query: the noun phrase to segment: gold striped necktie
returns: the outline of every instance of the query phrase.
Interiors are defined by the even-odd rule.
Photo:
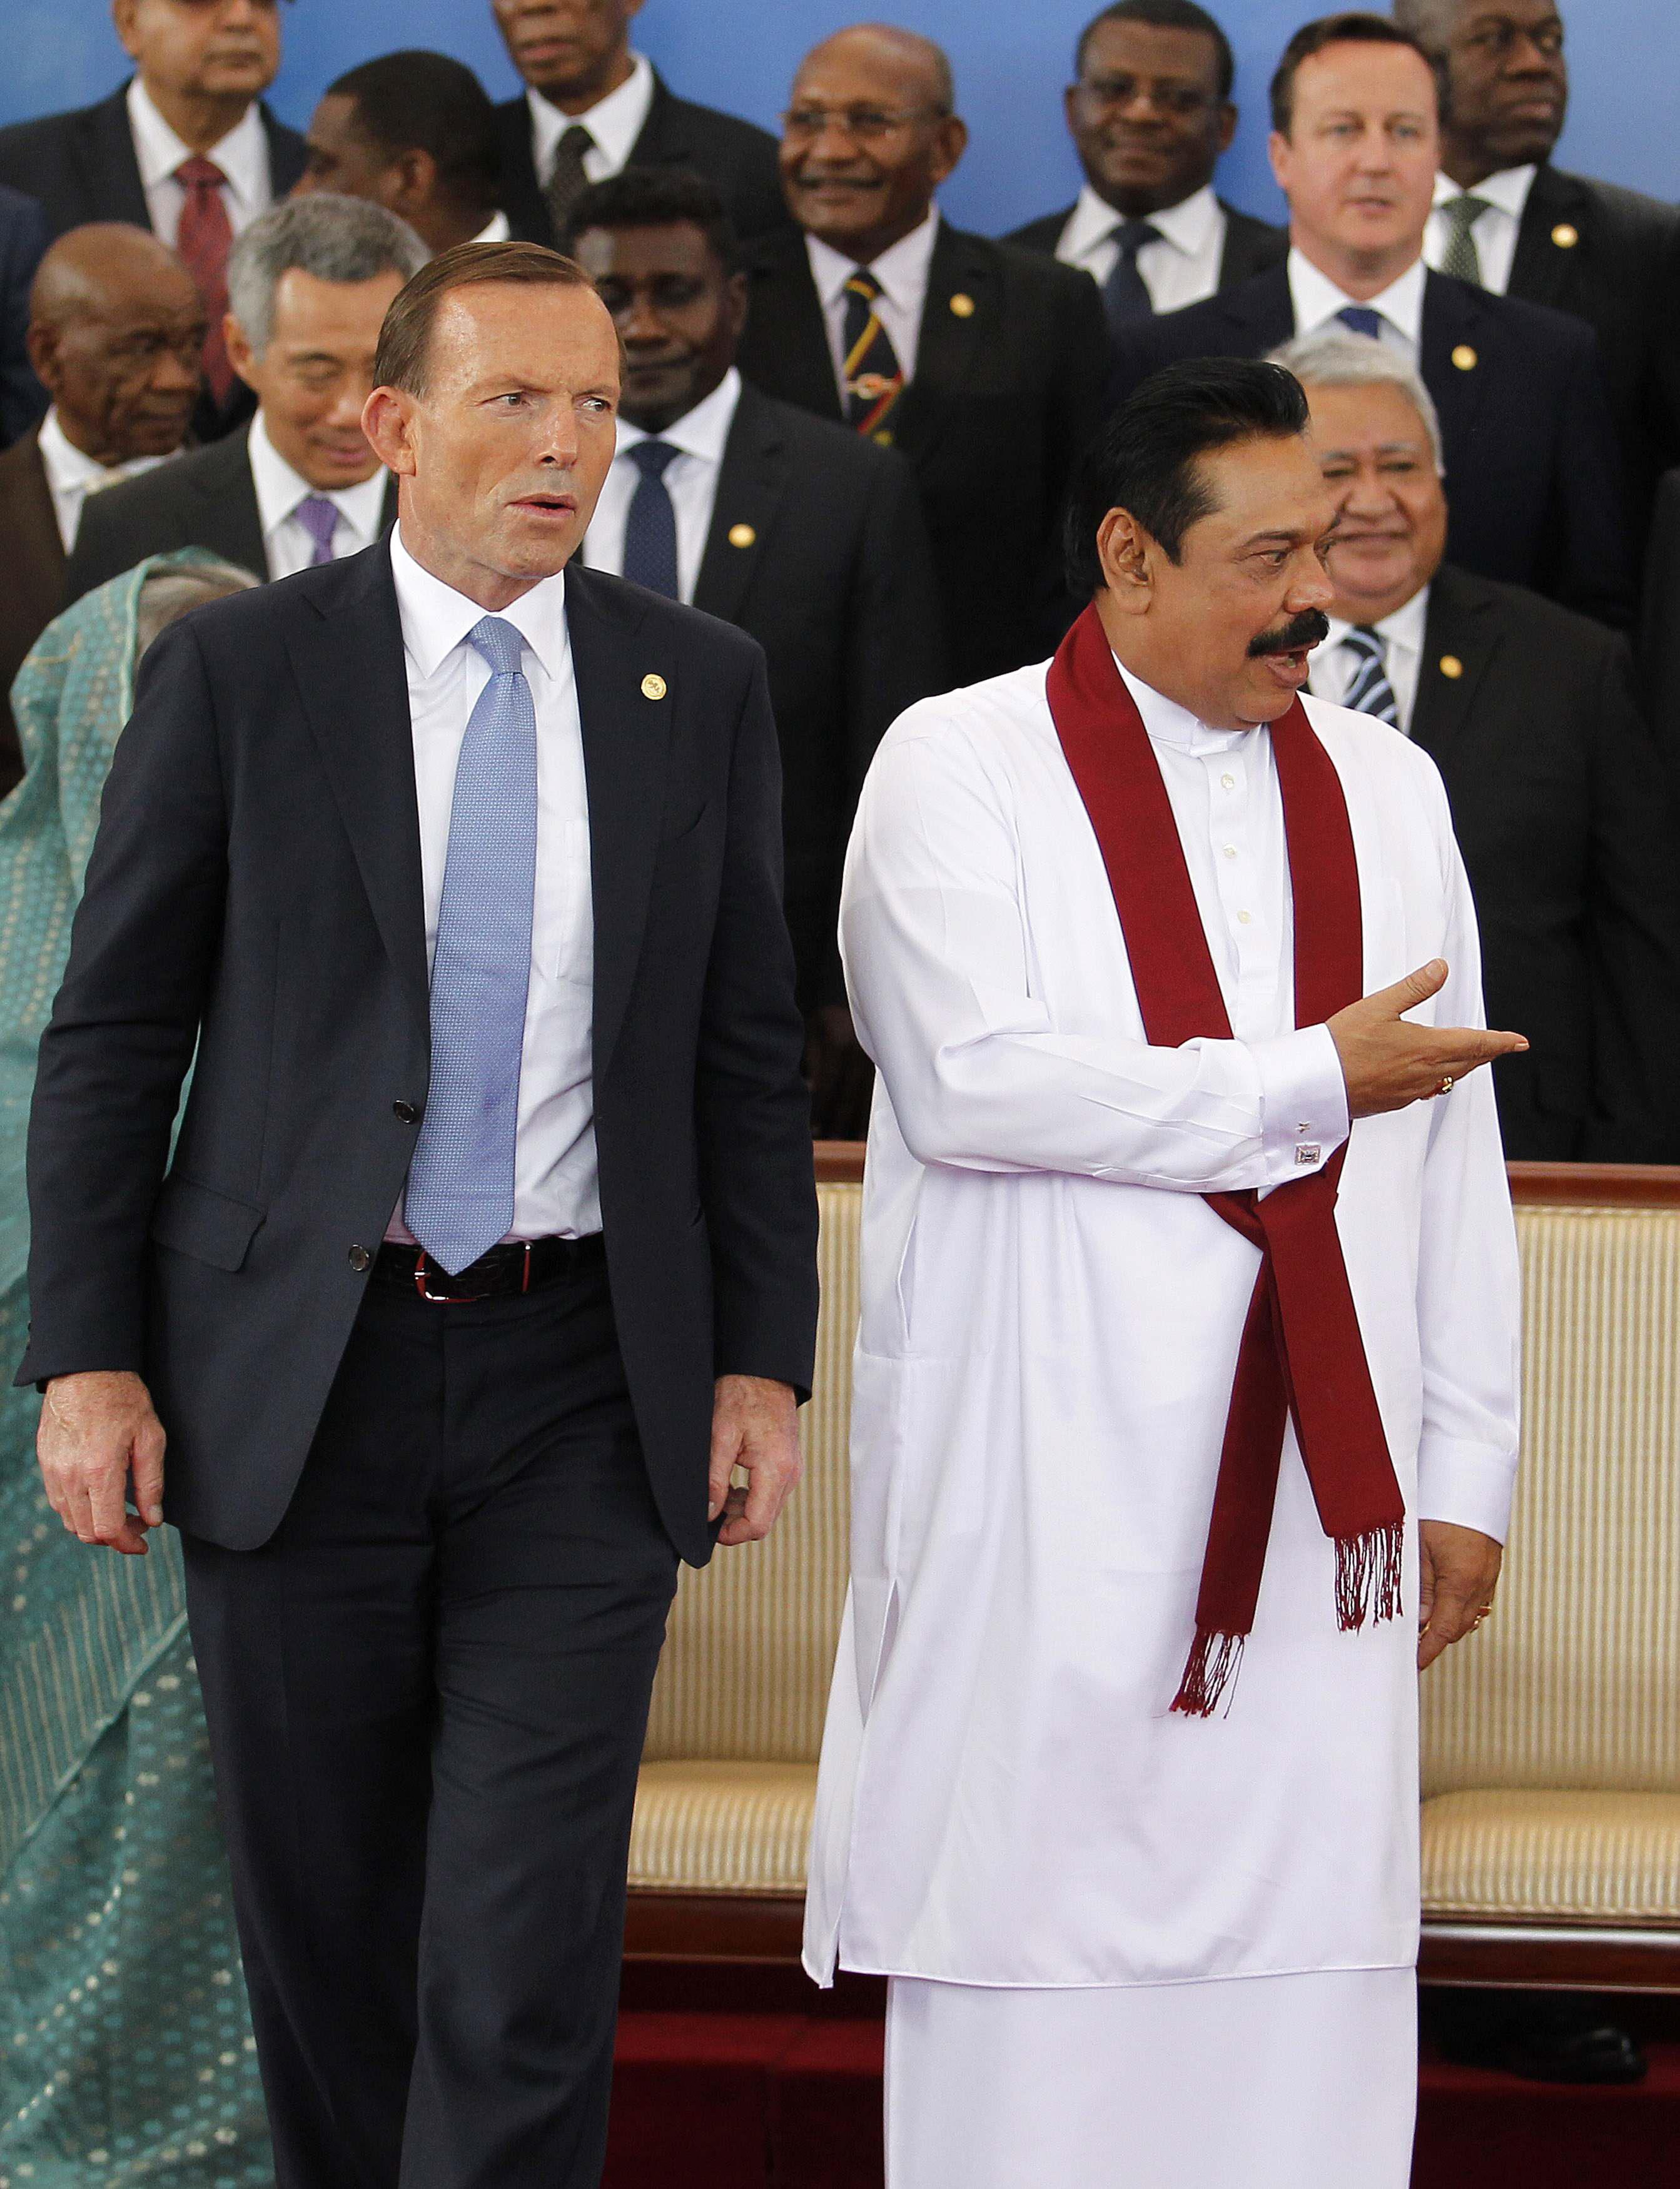
[[[854,430],[889,445],[893,437],[888,422],[905,386],[902,367],[877,310],[882,286],[868,269],[858,267],[845,282],[844,368],[846,421]]]

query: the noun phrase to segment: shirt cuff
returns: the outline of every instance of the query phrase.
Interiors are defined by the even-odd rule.
[[[1327,1027],[1321,1024],[1248,1046],[1260,1077],[1262,1110],[1262,1158],[1266,1188],[1272,1188],[1319,1170],[1349,1135],[1349,1122],[1345,1081],[1335,1042]]]
[[[1515,1456],[1489,1446],[1447,1439],[1426,1437],[1419,1451],[1417,1510],[1420,1520],[1439,1521],[1473,1529],[1502,1544],[1508,1532],[1517,1463]]]

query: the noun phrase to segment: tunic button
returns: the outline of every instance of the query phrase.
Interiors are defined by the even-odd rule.
[[[371,1267],[372,1257],[369,1250],[359,1243],[349,1247],[348,1258],[350,1268],[358,1274],[365,1272]]]
[[[1247,925],[1251,922],[1251,913],[1246,910],[1240,910],[1236,916],[1240,924]]]
[[[1236,786],[1236,778],[1233,774],[1227,772],[1221,777],[1222,787],[1229,791],[1234,789]]]
[[[398,1120],[405,1124],[415,1123],[418,1114],[415,1107],[405,1101],[399,1100],[393,1104],[393,1114]]]
[[[1223,849],[1223,856],[1227,859],[1235,859],[1238,855],[1236,847],[1227,844]]]

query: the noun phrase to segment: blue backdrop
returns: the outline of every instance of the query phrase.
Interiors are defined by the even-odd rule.
[[[890,0],[883,14],[936,37],[950,50],[974,144],[943,200],[957,222],[993,233],[1068,200],[1078,178],[1061,123],[1059,91],[1068,76],[1072,39],[1099,0]],[[1680,83],[1680,7],[1663,0],[1566,0],[1575,88],[1570,124],[1559,155],[1562,163],[1671,199],[1680,194],[1680,148],[1672,118]],[[797,58],[817,38],[869,11],[844,0],[647,0],[637,40],[682,93],[773,126]],[[299,0],[286,10],[286,59],[274,99],[283,117],[303,127],[323,85],[354,62],[395,46],[430,44],[469,60],[498,98],[517,88],[484,0]],[[3,0],[9,63],[0,78],[0,122],[92,100],[120,82],[126,64],[100,0]],[[1264,85],[1281,44],[1311,8],[1309,0],[1213,0],[1239,51],[1242,130],[1220,176],[1225,194],[1257,212],[1276,215],[1280,206],[1264,158]]]

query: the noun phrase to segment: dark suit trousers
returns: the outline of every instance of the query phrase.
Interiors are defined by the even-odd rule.
[[[653,1505],[627,1394],[603,1270],[591,1270],[523,1298],[444,1306],[375,1287],[367,1294],[297,1493],[275,1536],[254,1552],[186,1542],[187,1591],[281,2189],[595,2189],[604,2153],[631,1810],[651,1687],[678,1563]]]

